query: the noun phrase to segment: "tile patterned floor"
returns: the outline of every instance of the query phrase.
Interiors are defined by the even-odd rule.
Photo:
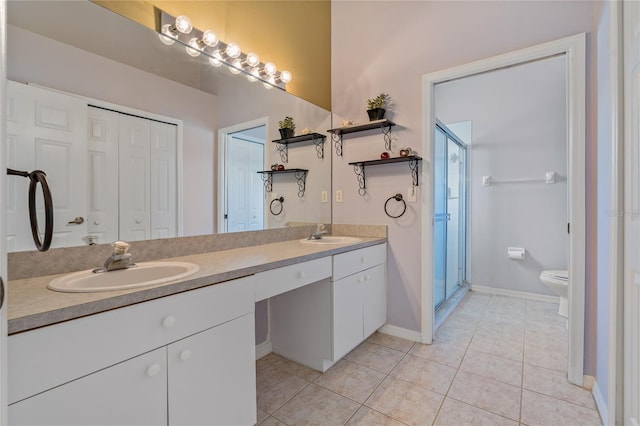
[[[589,391],[568,383],[566,379],[567,351],[567,333],[564,319],[557,315],[557,304],[482,294],[470,292],[438,331],[433,345],[424,345],[382,334],[376,333],[323,374],[272,354],[257,361],[258,422],[261,426],[278,425],[453,425],[513,425],[542,426],[569,425],[602,425],[593,398]]]

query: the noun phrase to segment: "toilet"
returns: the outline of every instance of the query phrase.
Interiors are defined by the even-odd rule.
[[[568,318],[568,270],[548,270],[546,271],[542,271],[539,278],[541,282],[554,291],[560,296],[559,310],[558,314],[563,317]]]

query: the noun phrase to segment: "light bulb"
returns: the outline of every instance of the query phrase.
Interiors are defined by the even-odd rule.
[[[270,62],[269,62],[265,64],[264,69],[264,73],[269,76],[273,76],[276,73],[277,69],[274,63]]]
[[[231,67],[229,67],[230,72],[234,74],[238,74],[241,72],[242,66],[242,61],[239,59],[237,59],[232,62]]]
[[[251,51],[248,55],[247,53],[246,62],[250,67],[256,67],[260,62],[259,56],[256,54],[252,52]]]
[[[197,57],[201,54],[200,49],[201,47],[198,39],[194,37],[194,38],[190,39],[188,48],[186,46],[186,50],[189,55],[193,57]]]
[[[173,45],[175,42],[174,38],[176,37],[171,33],[170,27],[171,29],[171,24],[166,24],[162,26],[162,32],[158,35],[161,42],[166,45]]]
[[[233,58],[237,58],[240,56],[241,52],[240,47],[235,43],[229,43],[226,48],[225,52],[229,57]]]
[[[263,84],[263,86],[267,89],[272,89],[275,84],[275,78],[272,76],[271,75]]]
[[[222,55],[220,51],[221,50],[215,50],[212,54],[213,57],[210,57],[209,60],[210,64],[216,67],[220,67],[222,64]]]
[[[282,71],[279,78],[281,82],[282,81],[285,84],[289,83],[292,79],[292,76],[290,72],[288,71]]]
[[[260,69],[257,67],[255,67],[250,70],[250,74],[247,75],[248,80],[252,82],[253,82],[257,81],[260,77]]]
[[[188,34],[192,31],[193,27],[191,21],[188,17],[184,15],[181,15],[176,18],[175,24],[175,28],[180,32],[184,34]]]
[[[218,39],[216,35],[213,31],[209,30],[205,31],[202,37],[202,42],[206,45],[210,47],[215,47],[218,43]]]

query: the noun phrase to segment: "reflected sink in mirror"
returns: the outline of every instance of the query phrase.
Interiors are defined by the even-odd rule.
[[[196,273],[199,269],[198,265],[186,262],[143,262],[132,268],[99,273],[95,273],[91,270],[87,270],[64,275],[53,280],[46,286],[51,290],[62,292],[95,292],[121,290],[160,284],[185,278]]]
[[[306,243],[320,245],[348,244],[355,243],[362,241],[361,238],[345,236],[324,236],[320,239],[303,239],[299,241]]]

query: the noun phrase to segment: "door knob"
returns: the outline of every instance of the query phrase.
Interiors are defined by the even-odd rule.
[[[77,217],[73,220],[68,222],[68,225],[72,225],[76,224],[79,225],[84,223],[84,218],[82,217]]]

